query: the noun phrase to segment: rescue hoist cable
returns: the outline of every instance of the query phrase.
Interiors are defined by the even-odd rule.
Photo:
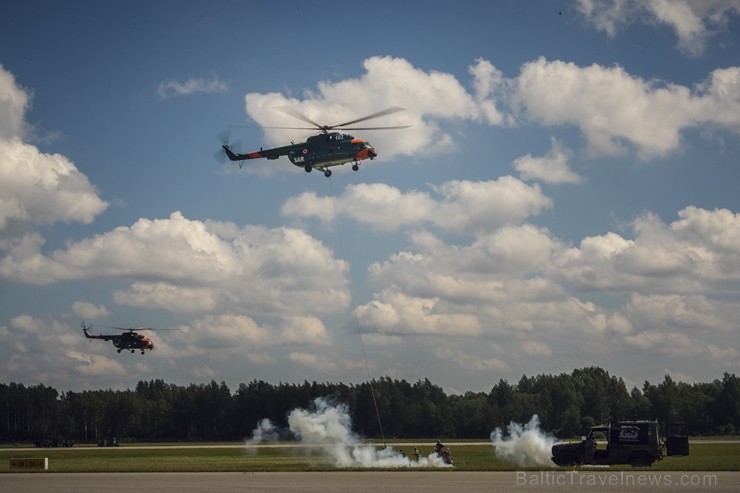
[[[385,438],[381,419],[373,385],[373,381],[369,367],[368,360],[364,343],[360,329],[360,325],[356,310],[351,284],[347,262],[344,254],[344,250],[340,235],[337,235],[338,240],[339,252],[342,259],[343,270],[351,305],[351,311],[357,333],[360,340],[364,361],[372,398],[382,440],[385,448],[387,448],[387,444]],[[338,216],[331,175],[328,179],[330,187],[330,191],[334,212],[334,220],[336,225]]]

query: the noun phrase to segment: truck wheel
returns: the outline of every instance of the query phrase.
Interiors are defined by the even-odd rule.
[[[654,461],[651,457],[646,454],[637,454],[632,456],[631,455],[629,462],[632,467],[647,467],[651,466]]]
[[[561,467],[565,467],[579,465],[581,461],[578,461],[576,457],[571,455],[572,456],[564,456],[557,458],[552,458],[553,462],[557,465]]]

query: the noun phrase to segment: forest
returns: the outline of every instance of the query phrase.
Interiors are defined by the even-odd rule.
[[[134,389],[63,392],[45,385],[0,384],[0,443],[16,443],[54,440],[75,443],[94,443],[104,438],[116,437],[120,441],[227,441],[248,439],[259,422],[265,417],[285,429],[288,412],[297,408],[309,408],[316,398],[347,406],[356,434],[369,438],[425,438],[488,439],[495,427],[505,428],[510,422],[527,423],[535,413],[539,417],[542,430],[561,438],[580,436],[589,426],[618,419],[657,419],[661,421],[687,423],[690,435],[732,435],[740,433],[740,379],[729,372],[709,383],[676,382],[668,375],[657,385],[646,381],[641,388],[628,390],[623,380],[598,367],[586,367],[568,374],[524,376],[515,384],[501,379],[487,392],[446,395],[442,388],[425,379],[412,383],[387,377],[357,384],[304,382],[275,384],[255,380],[241,384],[233,391],[223,382],[180,386],[159,380],[139,381]]]

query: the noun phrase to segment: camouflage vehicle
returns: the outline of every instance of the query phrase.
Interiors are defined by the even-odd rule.
[[[688,455],[688,438],[685,425],[667,425],[668,439],[665,443],[660,440],[658,421],[622,421],[591,427],[588,435],[580,442],[555,444],[552,448],[552,460],[557,466],[629,464],[636,467],[643,466],[650,466],[655,462],[663,459],[663,450],[666,449],[668,455]],[[599,437],[605,437],[606,443],[598,443]]]

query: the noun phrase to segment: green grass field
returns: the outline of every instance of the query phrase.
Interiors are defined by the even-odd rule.
[[[320,448],[300,447],[263,447],[259,448],[207,446],[182,448],[166,447],[139,447],[126,446],[107,448],[78,446],[66,449],[0,450],[0,473],[10,472],[9,458],[49,457],[49,472],[236,472],[277,471],[321,471],[337,469],[330,458],[323,454]],[[646,469],[656,471],[740,471],[740,442],[728,443],[692,443],[689,457],[667,457]],[[492,446],[487,444],[466,444],[450,447],[456,471],[516,471],[526,469],[500,460],[495,454]],[[430,441],[420,441],[419,446],[423,453],[431,449]],[[635,470],[629,466],[613,466],[610,470]],[[411,450],[412,447],[396,446],[393,448]],[[530,471],[544,468],[525,468]]]

